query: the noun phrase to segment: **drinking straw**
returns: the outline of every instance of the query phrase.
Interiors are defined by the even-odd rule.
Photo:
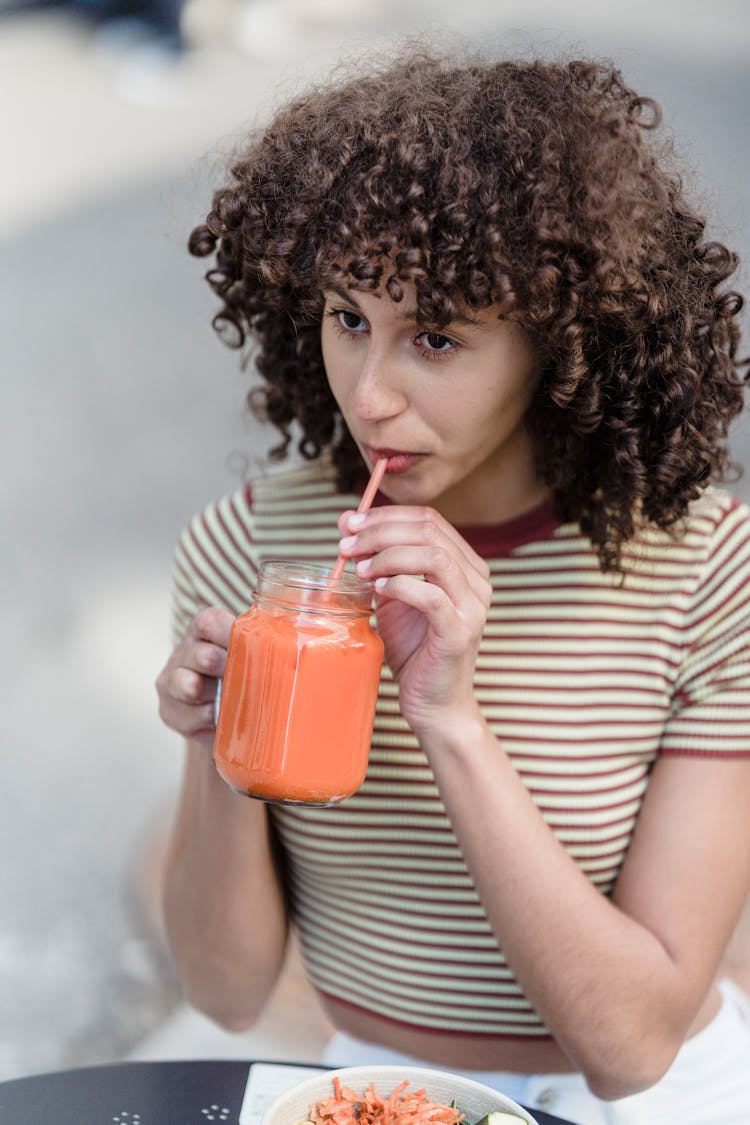
[[[368,482],[357,509],[357,513],[364,514],[369,510],[384,475],[388,458],[378,458],[373,469]],[[338,580],[343,572],[347,559],[339,554],[328,579],[328,586]]]

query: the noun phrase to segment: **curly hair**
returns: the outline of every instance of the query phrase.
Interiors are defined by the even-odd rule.
[[[615,67],[587,61],[460,61],[421,51],[317,87],[284,107],[235,160],[229,184],[216,192],[207,220],[191,233],[189,247],[194,256],[216,256],[206,277],[223,303],[213,325],[228,344],[241,348],[250,335],[259,345],[255,361],[265,385],[249,395],[251,407],[276,426],[284,438],[271,456],[285,457],[296,422],[301,454],[312,459],[330,448],[342,488],[351,488],[363,465],[327,385],[319,337],[323,289],[334,286],[376,291],[382,286],[398,301],[405,281],[415,284],[419,317],[444,328],[458,309],[494,306],[529,332],[542,357],[542,376],[527,417],[539,468],[561,518],[578,521],[606,569],[618,568],[621,550],[640,519],[670,529],[709,480],[727,477],[727,425],[742,409],[746,360],[738,359],[740,294],[722,287],[738,266],[736,255],[718,242],[704,240],[705,220],[684,200],[680,178],[669,166],[670,146],[655,135],[661,114],[657,103],[632,91]]]

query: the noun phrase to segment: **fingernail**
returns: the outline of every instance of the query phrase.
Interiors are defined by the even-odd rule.
[[[347,518],[347,526],[354,531],[362,527],[366,518],[366,513],[356,513]]]
[[[380,577],[374,581],[374,586],[377,592],[382,592],[384,589],[389,579],[385,577]]]
[[[371,568],[371,559],[364,559],[357,563],[355,568],[358,574],[362,575],[367,573]]]
[[[351,549],[356,542],[357,536],[354,535],[341,538],[339,545],[340,549],[345,551]]]

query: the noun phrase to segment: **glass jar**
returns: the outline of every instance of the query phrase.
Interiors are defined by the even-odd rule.
[[[358,789],[366,774],[384,644],[371,625],[373,586],[346,574],[331,583],[329,567],[269,559],[261,564],[250,610],[236,618],[231,629],[214,745],[214,760],[219,774],[237,792],[269,801],[324,806],[339,803]]]

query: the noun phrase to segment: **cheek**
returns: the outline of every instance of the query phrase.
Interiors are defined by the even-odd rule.
[[[327,376],[330,369],[331,361],[331,351],[330,330],[325,321],[321,327],[320,338],[321,352],[325,369]]]
[[[470,401],[464,401],[460,409],[453,408],[457,432],[478,434],[478,441],[492,443],[507,436],[521,424],[533,397],[535,380],[530,376],[499,384],[491,379],[479,390],[478,396]]]
[[[479,395],[464,396],[459,402],[454,395],[448,402],[439,405],[433,401],[423,414],[424,419],[432,430],[439,434],[455,451],[464,454],[482,456],[496,443],[498,431],[504,424],[504,412],[497,407],[492,397],[481,397],[481,391]]]
[[[337,396],[337,374],[339,373],[340,365],[337,361],[335,345],[337,341],[331,339],[331,331],[324,326],[321,332],[321,350],[325,372],[330,388],[336,398]]]
[[[346,365],[342,361],[341,350],[341,342],[335,336],[331,340],[330,333],[323,332],[321,336],[321,348],[325,372],[329,388],[333,396],[339,411],[343,417],[347,419],[347,392],[348,382],[346,376]]]

